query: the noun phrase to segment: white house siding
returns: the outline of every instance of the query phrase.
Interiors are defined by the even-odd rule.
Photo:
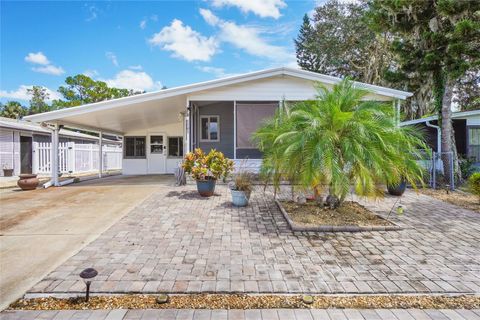
[[[123,159],[122,168],[122,174],[127,175],[143,175],[152,173],[149,167],[149,158],[150,142],[149,135],[164,134],[166,135],[166,143],[168,143],[168,137],[183,137],[185,141],[183,123],[180,118],[178,121],[174,123],[157,127],[148,128],[148,129],[129,132],[124,134],[125,137],[132,136],[146,136],[146,159]],[[173,173],[175,169],[182,160],[182,158],[170,157],[166,156],[165,162],[166,164],[166,169],[165,173]],[[184,151],[185,153],[185,146]]]
[[[466,120],[467,122],[467,126],[480,126],[480,115],[475,115],[470,117],[469,116]]]
[[[314,82],[313,81],[287,76],[278,76],[270,78],[258,80],[240,84],[225,86],[217,89],[213,89],[194,93],[188,96],[188,101],[230,101],[234,100],[253,101],[266,101],[301,100],[314,99],[317,93]],[[392,98],[374,94],[367,96],[367,100],[386,101],[392,100]],[[324,85],[330,89],[332,85]]]
[[[14,146],[14,131],[10,130],[0,129],[0,171],[0,175],[3,176],[3,168],[10,169],[14,168],[14,158],[13,154]]]

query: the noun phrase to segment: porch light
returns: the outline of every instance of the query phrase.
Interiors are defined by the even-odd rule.
[[[80,277],[82,278],[86,285],[86,295],[85,302],[88,302],[89,300],[89,295],[90,287],[92,279],[98,275],[98,272],[93,268],[87,268],[80,273]]]

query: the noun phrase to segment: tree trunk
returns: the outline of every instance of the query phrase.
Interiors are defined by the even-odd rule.
[[[316,202],[319,207],[323,208],[324,204],[322,195],[321,194],[321,188],[320,186],[316,186],[313,188],[314,194],[314,198]]]
[[[444,175],[446,179],[448,179],[450,186],[452,182],[450,178],[453,174],[451,166],[451,161],[453,161],[455,152],[454,151],[455,146],[453,143],[452,134],[453,136],[452,115],[451,104],[453,93],[453,88],[454,82],[447,77],[444,88],[441,105],[441,141],[442,153],[441,155],[443,163]]]

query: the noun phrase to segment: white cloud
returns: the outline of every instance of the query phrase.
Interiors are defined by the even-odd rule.
[[[141,70],[144,68],[140,65],[135,65],[127,67],[132,70]]]
[[[30,53],[25,57],[25,61],[26,61],[32,64],[39,65],[41,66],[32,67],[32,71],[36,72],[53,75],[60,75],[65,73],[64,69],[62,67],[58,66],[54,66],[49,60],[46,55],[41,52],[36,52],[38,53]]]
[[[277,46],[267,43],[261,36],[262,30],[253,26],[238,25],[234,22],[222,20],[213,14],[210,10],[204,9],[200,9],[200,13],[207,23],[220,29],[219,38],[221,41],[229,43],[240,49],[241,49],[252,55],[267,58],[271,60],[280,62],[289,61],[292,59],[292,53],[289,53],[285,47]]]
[[[62,67],[58,67],[53,65],[46,65],[48,66],[34,67],[32,69],[33,71],[46,74],[55,75],[61,75],[65,73],[64,69]]]
[[[109,86],[118,88],[131,89],[139,91],[147,91],[158,90],[162,88],[162,85],[160,81],[155,82],[150,75],[143,71],[123,70],[116,74],[114,78],[110,79],[100,79],[106,82]]]
[[[118,60],[116,56],[113,52],[106,52],[105,54],[106,58],[112,62],[112,64],[118,67],[119,63],[118,64]]]
[[[139,25],[141,29],[145,29],[147,26],[148,21],[158,22],[158,16],[154,14],[149,17],[145,17],[145,18],[141,20]]]
[[[220,23],[220,19],[211,12],[210,10],[206,9],[200,8],[200,13],[206,22],[210,25],[214,26]]]
[[[284,8],[288,5],[282,0],[213,0],[212,3],[215,7],[219,7],[230,6],[238,7],[242,12],[246,13],[251,12],[263,18],[267,17],[271,17],[277,19],[281,16],[280,9]]]
[[[84,71],[83,74],[91,78],[97,77],[99,74],[99,72],[97,70],[93,69],[88,69]]]
[[[95,6],[91,6],[87,8],[88,13],[89,11],[89,16],[84,20],[88,22],[95,20],[97,18],[97,14],[98,10]]]
[[[50,64],[50,62],[46,56],[41,52],[36,52],[38,53],[30,53],[25,57],[25,61],[35,64],[46,65]]]
[[[196,66],[195,68],[203,72],[212,74],[217,78],[221,78],[230,77],[238,74],[236,73],[227,73],[224,68],[221,68],[209,66]]]
[[[206,37],[194,30],[189,25],[184,25],[182,21],[174,19],[170,26],[166,26],[159,32],[155,34],[149,39],[149,43],[159,47],[163,50],[173,52],[173,56],[189,61],[209,61],[213,55],[217,52],[218,44],[214,37]]]
[[[27,89],[31,89],[34,85],[21,85],[15,90],[8,91],[6,90],[0,90],[0,98],[8,99],[23,100],[28,101],[32,97],[28,94]],[[55,99],[61,99],[61,95],[58,92],[50,90],[50,89],[45,87],[48,94],[49,94],[49,98],[48,101],[51,101]]]

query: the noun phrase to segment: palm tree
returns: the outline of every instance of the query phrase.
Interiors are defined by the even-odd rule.
[[[9,101],[4,105],[0,103],[0,116],[15,119],[17,119],[27,115],[28,111],[26,107],[22,106],[19,102],[15,101]]]
[[[322,202],[321,193],[327,188],[329,195],[326,199],[333,208],[342,202],[353,187],[355,193],[362,196],[373,197],[383,195],[383,184],[396,185],[405,180],[415,188],[423,176],[423,170],[416,160],[420,158],[420,151],[427,149],[420,135],[412,129],[396,126],[391,105],[365,100],[370,92],[353,87],[354,83],[346,79],[331,89],[318,85],[318,95],[316,100],[295,103],[289,107],[283,107],[254,134],[259,148],[264,152],[262,172],[268,172],[275,178],[273,182],[276,190],[282,177],[295,177],[295,182],[313,190],[318,201]]]

